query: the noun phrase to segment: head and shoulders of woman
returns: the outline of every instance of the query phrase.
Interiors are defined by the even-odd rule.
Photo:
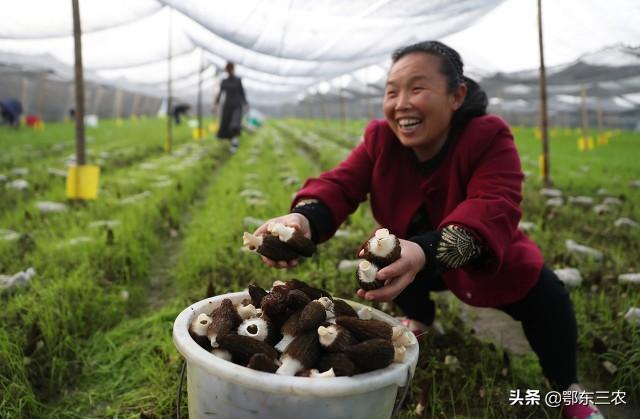
[[[231,86],[232,85],[239,83],[240,83],[241,78],[236,75],[235,63],[231,61],[228,61],[225,66],[225,71],[227,75],[225,79],[222,80],[222,82]]]
[[[392,55],[392,63],[388,74],[383,97],[383,111],[385,119],[373,121],[366,130],[375,130],[386,138],[392,137],[394,142],[412,150],[420,161],[429,160],[438,154],[446,144],[464,137],[477,137],[476,141],[488,140],[499,131],[508,128],[505,121],[496,116],[487,114],[488,99],[486,94],[475,81],[464,75],[462,58],[455,50],[438,41],[425,41],[398,49]]]

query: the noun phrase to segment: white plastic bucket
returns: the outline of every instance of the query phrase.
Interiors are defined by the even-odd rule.
[[[384,369],[348,377],[322,378],[289,377],[253,370],[216,357],[199,346],[189,335],[188,328],[192,317],[204,312],[210,312],[227,297],[237,304],[249,296],[247,291],[217,296],[200,301],[183,310],[174,322],[173,333],[174,344],[187,361],[187,378],[189,417],[193,419],[200,418],[306,419],[389,418],[393,414],[397,396],[404,395],[413,375],[417,363],[419,350],[417,342],[407,348],[404,363],[394,363]],[[394,325],[400,324],[392,317],[374,308],[372,317]],[[357,310],[364,306],[351,301],[347,301]]]

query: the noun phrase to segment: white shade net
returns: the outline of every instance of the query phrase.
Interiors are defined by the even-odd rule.
[[[115,1],[81,0],[80,4],[83,35],[83,57],[86,81],[94,84],[159,98],[167,96],[169,42],[171,38],[173,97],[193,103],[198,90],[199,73],[202,69],[205,104],[212,102],[226,61],[235,61],[237,74],[241,76],[251,105],[268,109],[303,102],[329,104],[349,100],[348,106],[378,106],[391,52],[401,46],[427,39],[440,39],[461,52],[466,72],[485,83],[496,104],[515,100],[535,113],[537,96],[536,68],[539,64],[536,0],[320,0],[312,2],[297,0],[235,0],[231,2],[204,0],[119,0]],[[559,104],[572,105],[553,99],[556,94],[579,95],[583,85],[600,98],[608,98],[611,110],[627,111],[638,104],[631,99],[640,89],[630,76],[597,70],[602,67],[632,70],[639,59],[635,49],[640,43],[640,2],[631,0],[564,0],[542,2],[546,61],[550,69],[550,97]],[[39,72],[46,71],[61,82],[72,82],[73,49],[71,2],[67,0],[24,0],[20,2],[1,0],[2,22],[0,26],[0,68],[37,79]],[[0,97],[20,90],[0,82]],[[585,73],[578,79],[571,75],[580,69]]]

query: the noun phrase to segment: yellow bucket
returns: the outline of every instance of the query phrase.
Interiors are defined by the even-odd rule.
[[[94,165],[84,165],[80,166],[73,166],[69,167],[66,183],[66,196],[70,199],[75,199],[94,200],[97,198],[100,170],[99,166]]]

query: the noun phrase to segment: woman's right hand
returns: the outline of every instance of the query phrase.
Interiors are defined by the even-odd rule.
[[[297,213],[291,213],[286,215],[274,218],[267,221],[258,228],[253,234],[256,235],[264,235],[268,232],[267,227],[270,223],[277,222],[296,229],[303,233],[304,237],[311,238],[311,231],[309,221],[304,215]],[[294,267],[298,265],[298,260],[296,259],[285,261],[275,261],[266,257],[261,255],[263,262],[269,266],[284,269]]]

